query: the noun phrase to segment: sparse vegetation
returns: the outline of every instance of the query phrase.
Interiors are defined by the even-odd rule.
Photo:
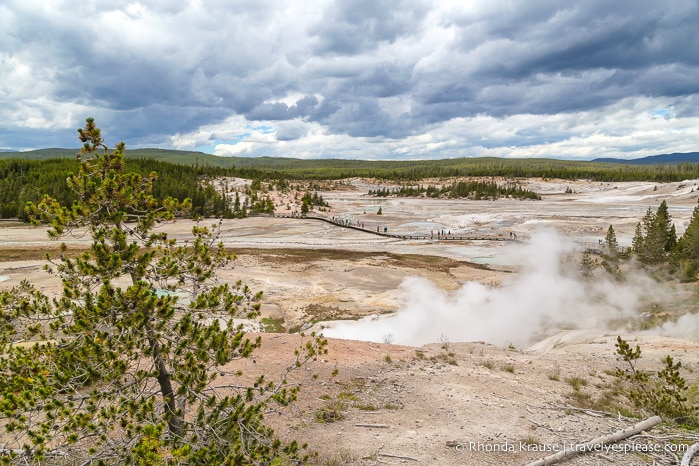
[[[492,370],[495,366],[494,362],[490,360],[486,360],[482,362],[481,363],[480,365],[490,370]]]
[[[561,373],[560,372],[560,368],[556,368],[555,370],[548,373],[547,376],[549,380],[556,381],[560,381],[560,377]]]
[[[283,318],[276,318],[266,317],[261,319],[262,331],[269,333],[285,333],[286,329],[284,326],[284,322],[285,322]]]
[[[440,361],[447,364],[456,366],[458,363],[455,357],[457,355],[452,352],[443,352],[431,357],[431,359],[434,363]]]
[[[347,402],[337,401],[330,401],[323,405],[316,413],[315,418],[317,422],[326,423],[332,423],[344,419],[344,413],[348,408]]]
[[[469,180],[471,181],[458,181],[454,183],[438,186],[433,184],[425,185],[402,185],[397,188],[390,189],[386,188],[374,190],[369,190],[368,195],[378,197],[386,197],[390,196],[403,197],[455,198],[465,198],[475,200],[495,200],[501,197],[507,197],[523,199],[541,200],[540,196],[534,192],[524,189],[517,182],[510,182],[503,185],[490,181]]]
[[[580,391],[581,387],[586,386],[587,386],[588,382],[587,379],[586,379],[576,376],[565,377],[565,382],[569,384],[573,389],[573,390],[577,392]]]
[[[616,352],[618,360],[623,363],[623,368],[618,369],[616,374],[618,378],[626,384],[625,394],[636,408],[643,409],[662,416],[669,420],[694,427],[699,426],[699,420],[697,416],[697,405],[689,401],[687,396],[689,388],[685,379],[681,376],[680,371],[682,365],[680,361],[675,362],[672,357],[668,355],[662,360],[663,368],[655,373],[642,370],[637,366],[641,356],[641,347],[637,345],[635,349],[621,337],[617,337]]]
[[[542,444],[541,440],[537,437],[532,435],[527,435],[520,440],[521,443],[525,445],[531,445],[533,446]]]
[[[358,399],[357,395],[351,392],[342,392],[337,395],[337,399],[339,400],[348,401],[357,401]]]
[[[353,402],[352,407],[357,409],[361,411],[377,411],[377,407],[371,404],[354,403]]]

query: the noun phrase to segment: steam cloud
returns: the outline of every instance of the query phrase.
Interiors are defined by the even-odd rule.
[[[329,337],[411,345],[421,345],[446,339],[451,342],[468,341],[483,341],[502,346],[510,344],[522,347],[566,329],[614,329],[623,327],[631,316],[637,315],[643,302],[651,298],[657,301],[660,290],[659,285],[646,276],[634,274],[623,283],[597,278],[586,282],[574,271],[579,262],[563,260],[578,248],[554,231],[541,231],[526,245],[513,247],[509,252],[512,263],[522,264],[521,272],[512,275],[510,280],[498,287],[489,287],[476,282],[467,282],[457,292],[449,293],[439,289],[426,279],[408,276],[401,285],[404,305],[396,314],[374,317],[368,317],[356,322],[339,322],[322,332]]]

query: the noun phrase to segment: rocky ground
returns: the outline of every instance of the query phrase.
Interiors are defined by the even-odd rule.
[[[615,334],[597,336],[565,334],[536,349],[524,350],[500,348],[482,342],[433,344],[417,348],[355,341],[331,340],[329,355],[317,363],[322,382],[306,382],[295,410],[284,414],[270,413],[269,417],[285,439],[301,439],[309,443],[309,449],[319,453],[317,464],[420,464],[522,465],[561,449],[627,428],[640,420],[578,407],[580,398],[593,401],[604,399],[616,380],[612,373],[617,364],[614,357]],[[573,465],[623,464],[627,465],[678,464],[684,447],[679,443],[692,441],[697,436],[660,426],[619,444],[616,449],[582,454],[563,463]],[[699,347],[697,343],[654,337],[640,338],[625,336],[643,346],[645,357],[654,365],[664,353],[679,358],[693,371],[699,370]],[[297,341],[294,335],[267,336],[257,361],[266,360],[265,356],[282,354]],[[340,373],[331,380],[328,374],[337,367]]]

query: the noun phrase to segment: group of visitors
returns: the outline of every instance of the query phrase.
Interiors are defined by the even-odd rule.
[[[364,222],[356,221],[349,219],[333,216],[332,215],[331,220],[332,222],[337,224],[343,226],[355,227],[364,229],[366,227],[365,226]]]

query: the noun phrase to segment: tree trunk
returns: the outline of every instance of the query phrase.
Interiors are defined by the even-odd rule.
[[[159,343],[155,338],[152,330],[148,325],[146,329],[148,341],[153,353],[154,364],[158,372],[157,380],[159,384],[165,405],[165,414],[167,419],[169,432],[173,436],[179,438],[183,437],[183,413],[178,413],[178,407],[169,372],[165,362],[162,357],[161,348]]]

